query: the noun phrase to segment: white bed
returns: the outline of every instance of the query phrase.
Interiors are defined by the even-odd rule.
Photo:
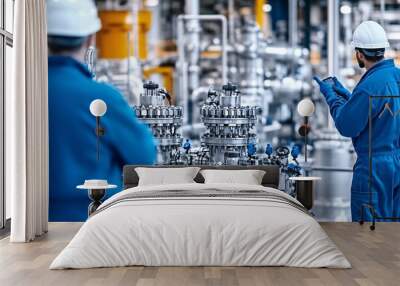
[[[184,184],[134,187],[113,196],[102,204],[96,214],[87,220],[73,239],[51,264],[50,269],[108,267],[135,265],[158,266],[276,266],[350,268],[350,263],[318,224],[295,199],[276,189],[261,186],[232,184],[193,184]]]

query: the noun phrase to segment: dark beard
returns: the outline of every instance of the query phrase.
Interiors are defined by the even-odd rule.
[[[365,63],[362,61],[357,57],[356,56],[357,62],[360,68],[364,68],[365,67]]]

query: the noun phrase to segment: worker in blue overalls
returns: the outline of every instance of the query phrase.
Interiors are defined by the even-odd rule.
[[[109,183],[121,186],[122,168],[125,164],[152,164],[156,157],[156,147],[150,130],[136,119],[133,111],[124,99],[120,92],[108,84],[100,83],[93,80],[92,75],[84,64],[84,58],[88,47],[94,44],[94,36],[101,26],[93,0],[81,0],[77,1],[67,0],[47,0],[47,7],[49,60],[48,58],[49,117],[50,174],[49,221],[83,221],[87,219],[88,195],[86,191],[75,189],[87,179],[107,179]],[[89,111],[90,103],[96,99],[102,99],[107,105],[107,112],[101,119],[101,126],[105,129],[105,133],[100,140],[100,156],[97,160],[96,136],[95,132],[96,121]],[[107,196],[111,195],[117,191],[109,192]]]
[[[369,104],[370,96],[400,96],[400,70],[395,65],[393,59],[385,59],[384,54],[389,45],[384,29],[377,23],[372,21],[365,21],[354,30],[352,45],[355,49],[355,54],[359,67],[367,70],[351,93],[335,78],[333,78],[333,85],[328,82],[315,78],[320,87],[320,91],[324,95],[337,129],[343,136],[351,137],[357,155],[357,159],[354,170],[351,192],[351,208],[353,221],[360,221],[361,205],[369,203],[369,110]],[[399,98],[372,99],[372,200],[378,217],[400,217],[400,102]],[[366,210],[364,217],[367,221],[372,219],[370,211]]]

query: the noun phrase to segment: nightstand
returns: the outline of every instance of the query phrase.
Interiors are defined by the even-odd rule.
[[[107,180],[85,180],[84,184],[82,185],[77,186],[77,189],[85,189],[88,191],[88,195],[91,201],[91,202],[88,207],[88,216],[95,212],[102,202],[102,200],[105,196],[107,188],[108,189],[112,189],[117,187],[116,185],[108,184]]]
[[[317,181],[321,180],[321,177],[310,177],[301,176],[297,177],[290,177],[289,179],[295,182],[295,185],[296,197],[299,202],[303,204],[304,207],[308,210],[312,209],[313,205],[314,197],[314,182]]]

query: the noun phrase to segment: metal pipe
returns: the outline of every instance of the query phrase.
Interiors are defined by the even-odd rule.
[[[345,42],[348,46],[349,45],[352,39],[352,26],[353,28],[352,21],[352,14],[350,13],[346,13],[342,15],[342,26],[344,29],[344,44]],[[353,50],[350,48],[346,48],[345,51],[345,67],[347,68],[351,68],[352,66],[352,56]],[[350,2],[343,2],[342,5],[348,5],[348,7],[352,7]]]
[[[178,18],[178,24],[183,21],[186,20],[196,19],[202,21],[221,21],[222,27],[222,73],[223,83],[227,82],[227,21],[225,16],[221,15],[179,15]],[[178,33],[178,38],[180,35]],[[184,36],[183,33],[181,36]]]
[[[339,0],[328,0],[328,74],[331,76],[338,74],[338,50],[337,46],[339,41]],[[328,129],[332,129],[334,125],[328,109]]]
[[[229,0],[228,2],[228,6],[229,24],[229,41],[232,45],[235,41],[234,28],[234,15],[235,11],[234,4],[234,0]]]
[[[380,3],[380,11],[381,15],[380,19],[380,23],[384,28],[384,22],[385,22],[384,18],[385,14],[385,0],[381,0]]]
[[[192,123],[195,122],[199,122],[200,120],[200,103],[204,98],[204,100],[207,98],[208,92],[210,88],[209,87],[201,86],[193,90],[193,91],[191,95],[192,101],[194,105],[193,105],[191,117]]]
[[[179,15],[177,19],[177,28],[178,58],[178,62],[180,74],[180,80],[179,99],[183,101],[179,104],[184,107],[184,115],[183,120],[184,124],[188,124],[188,119],[189,93],[188,89],[187,68],[187,64],[185,60],[185,40],[184,21],[190,20],[209,21],[221,21],[222,27],[222,79],[225,84],[227,81],[227,74],[228,70],[227,65],[227,43],[228,45],[227,34],[228,30],[226,17],[222,15]]]
[[[187,65],[185,60],[184,39],[184,28],[183,21],[180,21],[178,16],[177,29],[177,37],[178,59],[178,73],[180,74],[179,81],[179,93],[177,97],[177,105],[180,100],[180,105],[183,106],[184,111],[183,114],[183,121],[186,125],[188,121],[188,116],[187,112],[188,108],[187,81]]]
[[[288,39],[289,41],[289,45],[293,48],[297,46],[298,42],[298,35],[297,14],[298,9],[297,8],[297,0],[289,0],[289,31]]]
[[[292,49],[292,60],[290,63],[290,74],[293,75],[294,73],[294,63],[295,65],[294,58],[295,58],[294,53],[296,47],[298,43],[298,33],[297,16],[298,12],[297,5],[297,0],[289,0],[289,20],[288,18],[289,24],[289,36],[288,34],[289,45]]]
[[[200,36],[201,28],[200,30],[199,20],[195,19],[191,19],[186,22],[186,40],[187,44],[186,48],[188,61],[188,87],[190,93],[199,86],[199,69],[200,47]],[[185,0],[185,15],[195,16],[199,15],[199,0]]]
[[[199,87],[193,91],[192,96],[193,101],[198,101],[200,102],[201,100],[200,94],[201,96],[201,94],[205,94],[207,95],[209,90],[211,89],[208,87],[202,86],[200,87]]]
[[[279,60],[292,60],[307,56],[308,55],[308,51],[307,50],[300,47],[293,47],[295,48],[284,46],[270,45],[259,51],[262,57],[269,58],[273,58]]]
[[[338,55],[337,50],[338,52],[337,46],[339,39],[339,20],[338,22],[339,14],[339,0],[328,0],[328,74],[333,75],[337,74],[338,70]]]
[[[129,43],[132,43],[132,31],[129,31],[127,34],[128,41],[127,48],[128,55],[127,60],[127,83],[126,83],[128,102],[130,103],[134,102],[133,95],[134,94],[131,94],[130,84],[131,66],[131,44]]]

